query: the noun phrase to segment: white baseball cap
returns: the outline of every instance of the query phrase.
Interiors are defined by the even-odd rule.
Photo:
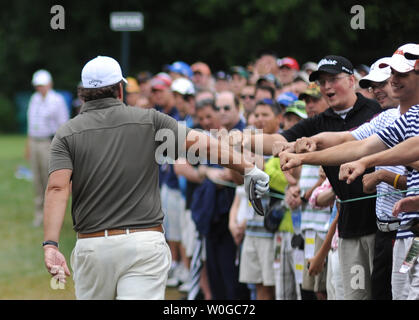
[[[410,47],[406,50],[404,54],[407,59],[411,60],[415,60],[419,59],[419,44],[417,44],[415,45]]]
[[[378,67],[382,64],[388,63],[388,61],[392,58],[388,57],[386,57],[378,60],[372,64],[370,68],[370,72],[367,75],[360,79],[359,84],[360,88],[366,88],[370,87],[370,85],[371,81],[376,82],[382,82],[390,78],[391,74],[391,69],[389,66],[382,68]]]
[[[172,84],[171,85],[171,89],[173,92],[177,92],[183,95],[195,95],[195,91],[193,83],[189,80],[185,78],[179,78],[175,80],[174,80]]]
[[[42,86],[50,84],[52,81],[52,79],[51,74],[46,70],[42,69],[37,71],[33,74],[32,81],[32,85],[35,86]]]
[[[112,85],[117,83],[121,81],[121,80],[127,83],[127,81],[122,75],[121,67],[118,62],[114,59],[110,57],[104,56],[98,56],[86,63],[82,70],[81,75],[82,83],[84,88],[99,88]]]
[[[410,60],[405,57],[405,52],[410,52],[415,49],[418,45],[411,43],[402,46],[397,49],[392,56],[392,57],[385,62],[380,64],[379,67],[382,68],[389,66],[398,72],[402,73],[406,73],[411,71],[414,70],[415,64],[415,60]]]

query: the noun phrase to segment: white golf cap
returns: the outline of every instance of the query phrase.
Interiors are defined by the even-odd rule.
[[[404,54],[407,59],[411,60],[415,60],[419,59],[419,44],[418,44],[411,46],[407,49],[406,50]]]
[[[52,81],[52,79],[51,74],[46,70],[42,69],[37,71],[33,74],[32,81],[32,85],[35,86],[42,86],[50,84]]]
[[[370,68],[370,72],[367,75],[360,79],[359,84],[360,88],[369,88],[370,86],[371,81],[376,82],[382,82],[388,79],[391,75],[391,69],[389,66],[382,68],[378,67],[382,64],[386,64],[392,58],[388,57],[386,57],[378,60],[372,64]]]
[[[195,95],[195,91],[193,83],[189,80],[185,78],[179,78],[175,80],[174,80],[172,84],[171,85],[171,89],[173,92],[177,92],[183,95]]]
[[[110,57],[104,56],[99,56],[86,63],[82,70],[81,75],[82,83],[84,88],[99,88],[112,85],[117,83],[121,81],[121,80],[127,83],[127,81],[122,75],[121,67],[118,62],[114,59]]]
[[[410,52],[411,50],[415,50],[415,49],[417,45],[412,43],[410,43],[402,46],[397,49],[392,56],[392,57],[385,62],[380,64],[379,67],[382,68],[389,66],[398,72],[402,73],[406,73],[410,71],[414,70],[415,62],[415,60],[410,60],[405,57],[405,52]]]

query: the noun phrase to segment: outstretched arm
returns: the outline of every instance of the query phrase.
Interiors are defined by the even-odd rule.
[[[336,166],[351,161],[356,160],[364,156],[379,152],[386,149],[386,146],[375,134],[366,139],[357,141],[351,141],[320,151],[298,154],[293,154],[285,152],[280,154],[281,164],[281,170],[287,170],[299,165],[306,164],[332,166]]]

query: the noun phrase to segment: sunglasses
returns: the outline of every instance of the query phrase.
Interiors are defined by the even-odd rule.
[[[253,95],[241,95],[241,99],[245,100],[247,98],[252,99],[252,100],[256,97]]]
[[[222,109],[225,111],[229,111],[231,110],[231,106],[230,105],[226,105],[224,106],[215,106],[215,108],[218,112],[219,111]]]

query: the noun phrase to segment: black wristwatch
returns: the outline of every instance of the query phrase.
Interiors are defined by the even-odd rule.
[[[50,240],[46,240],[48,241],[44,241],[42,244],[42,246],[49,245],[53,245],[57,247],[58,248],[59,246],[57,242]]]

